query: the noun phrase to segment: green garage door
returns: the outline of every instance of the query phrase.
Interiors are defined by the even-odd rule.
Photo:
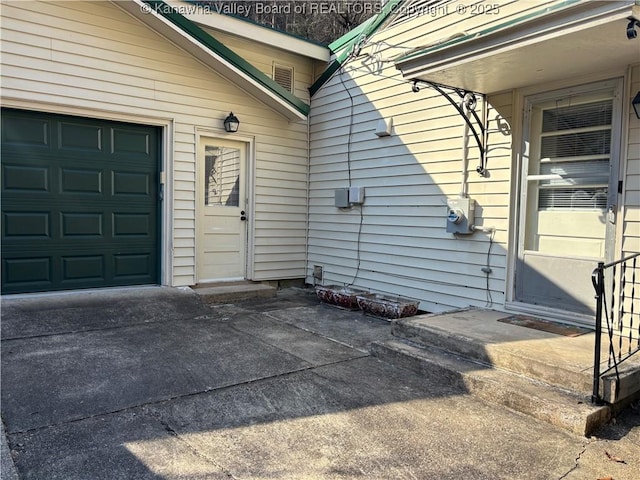
[[[1,138],[2,186],[2,293],[13,293],[157,283],[159,267],[158,202],[159,130],[154,127],[24,111],[3,109]]]

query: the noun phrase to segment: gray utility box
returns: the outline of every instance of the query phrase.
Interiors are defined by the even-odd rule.
[[[335,207],[340,208],[346,208],[351,206],[349,200],[349,188],[340,188],[335,190]]]
[[[446,231],[450,233],[467,234],[473,233],[473,225],[475,221],[475,200],[469,198],[460,197],[456,198],[451,198],[447,199],[447,210]]]
[[[335,189],[335,207],[340,208],[346,208],[351,207],[354,205],[361,205],[364,201],[365,191],[365,187],[355,186],[354,187],[344,188]]]
[[[359,205],[364,203],[365,187],[355,186],[353,187],[349,187],[349,203],[355,205]]]

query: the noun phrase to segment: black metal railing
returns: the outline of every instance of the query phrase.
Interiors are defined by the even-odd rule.
[[[596,329],[595,333],[593,387],[592,402],[598,404],[603,402],[600,393],[600,377],[614,369],[618,383],[620,379],[619,365],[624,361],[636,353],[640,351],[640,272],[640,252],[610,263],[599,262],[597,267],[592,274],[592,280],[596,293]],[[605,362],[601,360],[601,351],[604,333],[608,342],[608,358]]]

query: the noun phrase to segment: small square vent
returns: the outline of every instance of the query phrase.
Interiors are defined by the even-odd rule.
[[[286,90],[293,94],[294,72],[292,67],[274,64],[273,69],[273,78],[275,82],[281,86]]]

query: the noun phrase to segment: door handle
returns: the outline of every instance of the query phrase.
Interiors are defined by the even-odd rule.
[[[616,222],[617,209],[617,205],[613,204],[609,206],[607,213],[607,219],[611,224],[615,224]]]
[[[248,219],[247,218],[245,214],[245,211],[244,210],[240,212],[240,220],[244,221]]]

